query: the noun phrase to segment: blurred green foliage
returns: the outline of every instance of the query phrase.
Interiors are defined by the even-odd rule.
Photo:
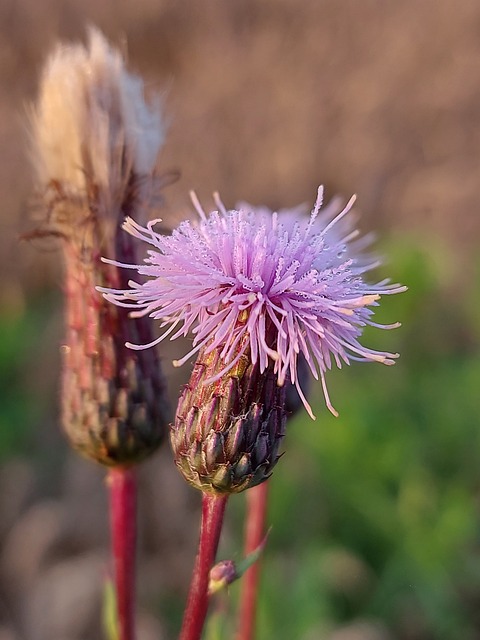
[[[102,621],[106,640],[120,640],[119,629],[119,624],[117,616],[117,606],[115,588],[112,578],[106,578],[104,584],[102,611]]]
[[[11,304],[3,303],[0,319],[0,462],[7,457],[17,453],[26,453],[31,446],[34,427],[46,412],[46,405],[51,399],[44,396],[42,382],[51,375],[56,375],[44,368],[49,365],[43,359],[43,344],[46,328],[51,317],[52,300],[50,295],[36,296],[26,304],[19,289]]]
[[[402,354],[395,367],[356,363],[328,375],[330,395],[341,416],[333,419],[321,403],[321,392],[313,393],[317,422],[301,416],[289,426],[285,445],[286,454],[276,469],[271,484],[271,502],[268,522],[273,528],[265,554],[259,617],[259,639],[311,640],[327,637],[329,630],[355,619],[381,620],[394,638],[428,640],[474,639],[479,637],[480,569],[478,494],[480,486],[480,439],[479,416],[480,360],[479,337],[480,299],[477,280],[461,291],[441,252],[429,254],[406,241],[385,249],[395,273],[395,280],[409,285],[406,293],[383,300],[375,319],[386,322],[401,320],[404,326],[394,332],[366,331],[363,343],[382,349],[397,350]]]
[[[285,444],[286,453],[273,474],[268,524],[273,526],[263,558],[262,587],[259,602],[259,640],[317,640],[328,636],[330,630],[356,619],[380,620],[398,640],[472,640],[480,636],[480,520],[479,516],[480,464],[479,394],[480,382],[480,267],[472,277],[463,281],[444,252],[416,246],[410,240],[383,247],[396,281],[409,285],[405,294],[384,298],[375,319],[381,322],[402,321],[403,327],[392,332],[366,330],[363,342],[378,349],[398,350],[402,355],[393,369],[374,364],[354,364],[327,375],[331,398],[341,417],[334,419],[325,408],[319,388],[312,392],[316,423],[303,414],[290,424]],[[43,374],[40,343],[48,325],[52,300],[33,300],[23,311],[5,309],[0,320],[0,385],[3,393],[0,408],[0,459],[26,449],[45,402],[34,381]],[[243,499],[234,496],[228,512],[236,532],[235,550],[241,550]],[[215,636],[212,626],[224,623],[213,617],[209,635]],[[240,590],[236,584],[230,589],[235,600]],[[233,602],[228,619],[233,624]]]

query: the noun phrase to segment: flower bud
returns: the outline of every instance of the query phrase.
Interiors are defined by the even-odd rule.
[[[215,493],[237,493],[259,484],[268,478],[280,456],[278,451],[285,432],[287,413],[285,406],[286,386],[278,386],[272,363],[261,373],[259,363],[252,364],[248,352],[244,352],[237,362],[224,373],[225,365],[221,358],[221,346],[209,351],[207,347],[200,352],[189,382],[184,388],[179,401],[175,423],[171,432],[171,440],[177,465],[187,481],[200,490]]]
[[[265,548],[270,531],[270,528],[257,546],[246,556],[238,562],[230,560],[223,560],[214,565],[210,571],[208,593],[212,595],[232,584],[235,581],[242,577],[249,568],[258,561]]]
[[[235,562],[231,560],[226,560],[218,563],[210,570],[208,592],[210,596],[227,587],[240,577],[237,572]]]

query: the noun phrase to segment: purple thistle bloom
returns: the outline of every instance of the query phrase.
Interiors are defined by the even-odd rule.
[[[398,293],[407,289],[386,279],[373,285],[365,282],[363,274],[379,264],[361,252],[369,242],[369,238],[354,239],[359,235],[352,228],[354,196],[342,210],[335,200],[321,212],[323,190],[320,186],[315,205],[309,219],[298,209],[277,212],[242,204],[238,210],[227,210],[216,195],[217,211],[206,215],[195,196],[191,197],[201,220],[197,222],[183,221],[169,237],[161,235],[152,230],[158,219],[142,227],[129,217],[122,226],[127,232],[153,246],[143,264],[131,265],[105,260],[117,266],[133,269],[150,279],[141,284],[130,280],[128,290],[99,288],[108,300],[118,305],[134,309],[132,317],[148,316],[161,321],[161,328],[168,327],[155,341],[144,345],[127,344],[132,349],[143,349],[153,346],[169,336],[172,340],[191,331],[193,335],[193,349],[174,364],[179,367],[204,347],[207,354],[220,346],[225,368],[206,382],[214,382],[231,369],[249,349],[252,364],[259,363],[262,373],[272,359],[279,386],[289,381],[295,385],[310,416],[315,417],[299,385],[297,368],[298,358],[301,353],[314,377],[321,380],[327,406],[333,414],[338,415],[330,401],[325,381],[325,372],[332,367],[332,357],[339,368],[352,360],[375,361],[390,365],[398,355],[366,348],[357,341],[366,325],[389,329],[400,325],[379,325],[370,319],[381,295]]]

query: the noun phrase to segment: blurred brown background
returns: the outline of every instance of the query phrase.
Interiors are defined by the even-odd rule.
[[[218,189],[229,204],[239,198],[279,207],[313,200],[317,184],[325,183],[330,194],[357,192],[367,227],[374,223],[397,230],[423,233],[427,239],[440,236],[458,246],[471,245],[478,235],[480,223],[476,214],[480,108],[479,54],[480,9],[476,1],[382,1],[204,0],[195,3],[155,0],[91,1],[31,0],[1,0],[0,76],[2,96],[0,184],[3,196],[3,255],[12,258],[11,239],[30,188],[30,174],[25,162],[25,105],[34,98],[39,70],[57,39],[81,39],[88,23],[97,24],[107,36],[127,50],[131,66],[147,78],[152,87],[164,92],[170,133],[161,162],[166,168],[179,167],[183,177],[167,194],[174,210],[187,203],[187,191],[193,187],[203,199]]]
[[[480,6],[477,0],[196,0],[40,0],[0,0],[0,267],[2,275],[0,310],[15,322],[32,299],[48,299],[49,311],[31,326],[21,363],[29,362],[21,379],[36,399],[37,413],[29,418],[37,430],[26,440],[35,451],[35,465],[15,456],[5,461],[0,477],[0,534],[2,542],[0,592],[0,640],[67,640],[99,638],[97,603],[107,556],[102,472],[68,455],[56,427],[57,347],[62,335],[59,254],[17,242],[19,234],[29,226],[32,175],[28,159],[27,108],[35,96],[40,67],[57,40],[83,40],[86,25],[95,24],[128,54],[129,66],[146,78],[148,86],[163,93],[169,133],[160,161],[162,170],[180,169],[181,179],[165,191],[166,205],[162,215],[169,223],[189,210],[188,191],[193,188],[208,206],[212,191],[219,190],[225,203],[231,206],[240,199],[277,208],[314,201],[318,184],[326,184],[327,195],[357,193],[363,229],[398,236],[407,234],[445,253],[445,265],[457,263],[454,279],[462,286],[472,275],[471,265],[480,232],[478,205],[480,130]],[[166,626],[150,613],[158,599],[175,613],[184,591],[194,550],[198,497],[181,484],[166,450],[143,471],[140,599],[143,605],[141,640],[171,636]],[[172,380],[172,396],[179,382]]]

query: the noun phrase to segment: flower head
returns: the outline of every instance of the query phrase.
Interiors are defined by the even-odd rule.
[[[207,215],[193,197],[200,220],[196,222],[185,221],[168,237],[154,232],[155,219],[144,228],[128,217],[123,225],[127,232],[153,246],[143,264],[131,265],[112,262],[118,266],[133,269],[148,279],[142,283],[130,281],[128,290],[102,289],[106,298],[118,305],[133,309],[132,316],[149,316],[160,321],[160,327],[167,328],[152,344],[127,345],[134,349],[142,349],[152,346],[169,336],[171,340],[191,332],[193,336],[192,350],[174,364],[181,365],[200,350],[207,354],[219,348],[224,368],[206,382],[214,382],[235,366],[245,353],[264,372],[272,362],[279,386],[288,381],[295,385],[309,414],[314,417],[299,383],[298,364],[301,354],[314,377],[321,379],[327,407],[334,413],[325,382],[325,374],[334,360],[338,367],[353,360],[370,361],[393,364],[398,354],[376,351],[360,345],[359,339],[366,325],[392,329],[398,325],[378,325],[372,321],[373,310],[382,294],[398,293],[406,288],[385,280],[369,285],[364,278],[364,273],[378,264],[354,252],[356,234],[347,220],[354,202],[353,197],[342,210],[336,201],[320,213],[324,189],[320,188],[310,218],[302,217],[297,210],[277,213],[245,205],[236,210],[226,210],[217,196],[218,210]]]
[[[63,347],[62,394],[62,425],[73,447],[92,459],[109,466],[135,464],[155,451],[163,440],[168,419],[166,386],[155,351],[135,353],[125,347],[125,340],[152,340],[150,323],[147,318],[129,318],[127,310],[113,307],[98,295],[94,285],[126,287],[125,271],[102,263],[99,256],[106,253],[124,261],[135,261],[134,240],[121,231],[120,225],[127,214],[138,216],[151,205],[151,198],[158,184],[154,168],[164,133],[157,102],[150,103],[143,97],[143,80],[127,71],[122,55],[109,44],[98,30],[91,29],[87,46],[79,44],[57,46],[45,65],[32,118],[33,153],[44,220],[38,235],[60,237],[65,271],[65,307],[66,335]]]
[[[134,191],[137,202],[136,215],[139,205],[147,207],[156,183],[152,178],[158,154],[164,140],[165,130],[160,111],[160,101],[157,95],[150,96],[150,100],[145,100],[143,79],[127,70],[122,54],[108,43],[100,31],[92,27],[88,33],[87,47],[80,44],[59,44],[49,57],[42,74],[38,99],[32,113],[32,153],[39,185],[46,190],[55,186],[55,204],[60,193],[66,198],[83,202],[87,200],[94,201],[96,214],[107,218],[120,211],[124,204],[126,194]],[[82,222],[81,208],[62,208],[52,206],[51,221],[65,233],[64,226]]]

